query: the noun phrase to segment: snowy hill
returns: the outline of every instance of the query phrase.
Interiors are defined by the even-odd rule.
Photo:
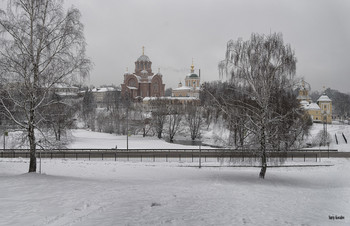
[[[335,123],[327,125],[327,131],[329,134],[331,138],[330,149],[336,149],[339,151],[350,151],[350,125],[343,124],[339,124]],[[314,123],[310,131],[310,134],[305,140],[306,143],[310,143],[316,138],[318,133],[323,130],[323,124]],[[349,143],[346,143],[342,135],[343,133],[346,138],[348,142]],[[336,144],[336,141],[335,136],[336,135],[338,140],[338,144]],[[321,149],[325,149],[329,147],[321,147]],[[316,147],[317,149],[320,147]]]

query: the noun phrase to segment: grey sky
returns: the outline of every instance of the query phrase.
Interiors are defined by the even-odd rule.
[[[130,71],[134,71],[134,62],[142,53],[142,46],[145,46],[145,54],[151,58],[153,71],[161,70],[166,88],[176,88],[179,81],[183,81],[190,68],[193,56],[195,68],[201,68],[202,81],[210,81],[219,79],[217,63],[224,58],[227,41],[231,39],[236,40],[240,37],[247,40],[252,32],[268,34],[270,32],[282,32],[285,43],[290,43],[298,58],[297,75],[303,77],[310,83],[313,90],[322,90],[322,85],[345,92],[350,92],[350,1],[340,0],[263,0],[175,0],[65,0],[65,6],[73,5],[80,9],[85,27],[85,34],[88,45],[88,54],[95,64],[90,76],[89,84],[97,86],[104,84],[111,84],[120,85],[123,80],[123,75],[127,66]]]

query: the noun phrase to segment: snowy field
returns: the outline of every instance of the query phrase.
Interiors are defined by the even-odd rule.
[[[153,162],[88,161],[68,159],[44,159],[42,163],[42,174],[28,174],[28,159],[0,159],[0,225],[143,225],[288,225],[350,225],[350,159],[332,159],[324,158],[319,162],[286,162],[285,166],[301,165],[296,167],[268,168],[265,180],[258,178],[259,168],[249,167],[227,167],[219,162],[202,163],[206,166],[198,170],[196,162],[173,162],[169,163]],[[81,130],[77,130],[72,133],[71,148],[112,148],[116,145],[120,148],[126,148],[126,137]],[[189,146],[170,144],[155,138],[146,138],[130,136],[129,148],[193,148]],[[303,163],[315,167],[300,167]]]
[[[101,161],[51,160],[44,160],[42,164],[43,174],[27,174],[28,160],[22,159],[0,159],[0,225],[277,225],[350,225],[350,159],[324,159],[323,162],[334,166],[269,168],[265,180],[258,179],[259,168],[205,167],[200,169],[181,163],[134,163]],[[345,219],[332,220],[328,218],[337,216]]]
[[[102,133],[89,131],[82,129],[78,129],[72,131],[73,142],[68,145],[68,148],[95,148],[108,149],[117,147],[119,149],[127,149],[127,140],[126,136],[121,136],[119,135]],[[154,148],[157,149],[198,149],[198,146],[190,146],[175,144],[171,144],[163,140],[161,140],[156,137],[142,137],[142,135],[133,135],[128,137],[128,143],[129,149],[143,149],[141,148],[150,149]],[[205,146],[205,148],[210,148],[209,146]]]

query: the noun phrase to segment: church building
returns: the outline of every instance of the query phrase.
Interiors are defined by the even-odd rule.
[[[184,85],[180,82],[178,86],[178,88],[173,89],[172,92],[172,96],[175,97],[190,97],[199,98],[200,84],[200,75],[195,74],[193,62],[192,61],[191,69],[190,73],[186,76],[185,81],[185,85]]]
[[[306,87],[304,81],[303,81],[297,98],[300,102],[301,105],[306,111],[310,116],[313,122],[324,123],[331,124],[332,122],[332,100],[324,93],[318,98],[317,103],[313,103],[309,95],[310,87],[311,86]]]
[[[165,84],[163,84],[162,75],[159,69],[157,74],[153,73],[151,68],[152,64],[149,57],[144,54],[144,46],[143,48],[143,52],[141,56],[136,60],[135,65],[135,69],[134,73],[131,73],[127,70],[124,75],[124,82],[121,86],[122,95],[129,94],[133,98],[156,97],[160,97],[164,96],[165,88]]]

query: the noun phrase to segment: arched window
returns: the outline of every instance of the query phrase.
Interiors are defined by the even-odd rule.
[[[158,92],[159,88],[158,81],[154,82],[153,86],[153,90],[154,92]]]
[[[136,87],[136,83],[134,79],[130,79],[128,82],[128,86],[132,87]]]

